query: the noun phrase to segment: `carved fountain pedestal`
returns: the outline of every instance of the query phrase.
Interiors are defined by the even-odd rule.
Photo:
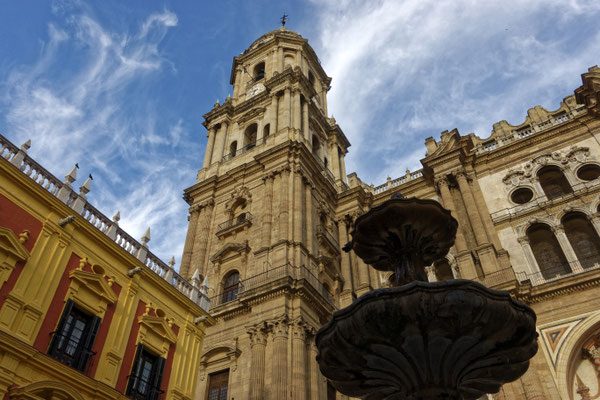
[[[436,399],[463,400],[476,399],[485,394],[498,392],[502,384],[518,379],[529,368],[529,361],[537,351],[536,315],[528,306],[512,298],[508,292],[493,290],[470,280],[452,280],[427,283],[424,267],[445,256],[453,243],[458,224],[448,211],[432,200],[393,198],[356,219],[351,240],[344,248],[345,252],[352,250],[368,264],[379,270],[394,270],[397,287],[375,290],[363,295],[347,308],[335,312],[331,321],[319,330],[316,341],[319,352],[317,358],[321,371],[338,391],[349,396],[371,400],[382,399],[432,400]]]

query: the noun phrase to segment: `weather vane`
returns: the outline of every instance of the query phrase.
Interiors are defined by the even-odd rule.
[[[281,22],[282,26],[286,26],[285,25],[288,19],[288,15],[284,12],[283,16],[281,18]]]

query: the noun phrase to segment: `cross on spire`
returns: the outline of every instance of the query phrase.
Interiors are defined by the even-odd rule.
[[[285,25],[288,20],[288,15],[284,12],[283,16],[281,18],[281,22],[282,26],[286,26]]]

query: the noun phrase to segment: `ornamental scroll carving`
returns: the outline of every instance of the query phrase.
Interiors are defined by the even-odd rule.
[[[563,170],[568,169],[574,170],[578,165],[595,159],[591,154],[588,147],[584,147],[572,146],[569,150],[559,151],[539,155],[523,165],[522,169],[513,169],[508,172],[502,180],[504,184],[511,187],[526,184],[532,184],[536,179],[536,174],[539,169],[547,165],[555,165]]]

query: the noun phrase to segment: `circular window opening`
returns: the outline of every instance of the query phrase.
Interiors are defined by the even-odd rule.
[[[595,179],[599,177],[600,175],[600,166],[593,164],[589,164],[581,167],[577,172],[577,176],[581,179],[586,181],[590,181]]]
[[[532,199],[533,195],[533,193],[531,189],[527,188],[519,188],[512,193],[511,198],[512,201],[517,204],[524,204],[528,202]]]

